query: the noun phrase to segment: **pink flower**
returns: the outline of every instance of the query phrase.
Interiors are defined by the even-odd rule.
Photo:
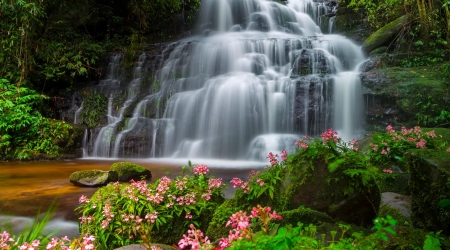
[[[221,188],[224,184],[222,180],[222,178],[210,178],[208,181],[209,189],[212,189],[217,188],[215,189]]]
[[[286,161],[287,159],[288,154],[287,151],[286,152],[283,148],[281,152],[282,156],[281,157],[282,161]]]
[[[200,175],[201,174],[207,174],[209,171],[208,167],[205,165],[197,165],[199,166],[194,166],[193,170],[194,174]]]
[[[446,151],[446,152],[450,152],[450,146]]]
[[[187,213],[185,217],[187,219],[192,219],[192,217],[191,213]]]
[[[267,160],[268,158],[272,166],[275,165],[279,164],[278,163],[278,159],[277,161],[278,156],[276,153],[275,155],[271,152],[270,151],[267,157]]]
[[[145,218],[147,221],[148,222],[154,223],[156,220],[158,216],[158,212],[154,211],[156,212],[154,212],[150,214],[146,214]]]
[[[395,131],[391,125],[389,125],[386,127],[386,131],[389,133],[395,133]]]
[[[230,182],[232,185],[233,183],[233,188],[239,187],[241,186],[243,182],[240,178],[234,177]]]
[[[387,152],[384,148],[381,152],[381,154],[385,155],[386,153],[387,155]]]
[[[416,148],[425,148],[426,141],[423,139],[422,139],[416,144]]]
[[[391,174],[393,173],[393,170],[391,169],[383,169],[383,172]]]
[[[263,186],[264,185],[264,181],[261,179],[259,178],[256,180],[257,184],[258,182],[260,186]]]
[[[89,199],[84,195],[82,195],[79,199],[79,204],[85,203],[89,203]]]
[[[336,141],[338,140],[338,136],[337,138],[338,133],[331,128],[329,129],[321,134],[321,135],[323,142],[332,141]]]

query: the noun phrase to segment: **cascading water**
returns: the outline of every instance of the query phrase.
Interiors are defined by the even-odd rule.
[[[169,46],[170,54],[162,67],[156,74],[154,83],[146,91],[147,95],[137,100],[140,91],[141,67],[145,60],[145,53],[140,57],[136,70],[138,74],[130,84],[127,98],[118,112],[108,111],[109,124],[101,129],[96,138],[92,156],[99,157],[166,157],[243,159],[264,160],[269,151],[279,151],[284,148],[294,151],[293,142],[303,135],[316,135],[333,126],[345,140],[353,139],[358,133],[361,123],[363,106],[356,68],[365,59],[359,47],[340,35],[323,35],[317,25],[321,15],[328,13],[324,5],[305,0],[290,0],[286,5],[264,0],[203,0],[199,24],[200,34],[183,40]],[[138,101],[131,116],[125,118],[122,113],[133,101]]]

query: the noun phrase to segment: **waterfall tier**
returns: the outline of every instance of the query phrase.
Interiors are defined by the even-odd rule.
[[[363,108],[358,74],[355,70],[364,59],[361,49],[343,36],[333,34],[323,35],[318,25],[321,16],[329,11],[325,5],[305,0],[289,0],[286,6],[273,1],[257,0],[204,0],[202,4],[199,25],[199,34],[169,45],[162,53],[163,63],[149,83],[145,81],[147,54],[142,54],[135,66],[133,80],[124,83],[116,62],[121,60],[121,55],[113,55],[107,78],[97,88],[109,97],[108,122],[91,140],[95,140],[92,150],[85,152],[94,157],[166,157],[264,160],[264,154],[270,151],[275,152],[285,149],[292,152],[294,141],[304,135],[316,136],[331,127],[339,131],[343,139],[350,140],[357,136],[361,124]],[[128,85],[126,93],[117,91],[117,85]]]

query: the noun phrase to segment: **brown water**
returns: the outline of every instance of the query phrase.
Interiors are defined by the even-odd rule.
[[[98,188],[78,187],[69,182],[69,178],[70,174],[76,171],[97,169],[104,170],[108,170],[113,163],[121,160],[96,160],[74,159],[76,160],[54,161],[24,162],[0,163],[0,214],[5,214],[17,216],[35,216],[39,210],[44,212],[56,197],[58,206],[57,217],[71,221],[76,221],[78,216],[74,213],[74,209],[78,206],[78,200],[81,195],[85,195],[90,197]],[[153,176],[150,182],[157,180],[163,176],[167,176],[173,178],[181,174],[181,168],[182,164],[170,163],[172,164],[126,160],[136,163],[145,167],[151,171]],[[227,183],[236,176],[244,179],[250,168],[218,168],[210,169],[213,176],[223,178],[224,182]],[[229,197],[233,195],[234,190],[228,189],[225,196]]]

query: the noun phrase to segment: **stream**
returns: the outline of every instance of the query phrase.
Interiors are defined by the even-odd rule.
[[[114,162],[123,161],[119,159],[102,159],[88,158],[86,159],[76,159],[60,161],[10,162],[6,163],[0,163],[0,230],[8,230],[12,227],[13,231],[16,235],[21,232],[26,225],[32,222],[33,218],[40,212],[45,212],[56,198],[57,210],[54,218],[48,226],[48,230],[60,230],[57,236],[77,237],[78,231],[77,214],[73,211],[78,205],[78,200],[81,195],[91,196],[99,188],[79,187],[69,182],[69,175],[75,171],[99,169],[107,171]],[[245,178],[250,170],[265,167],[263,162],[206,160],[198,159],[192,160],[192,164],[207,164],[210,168],[210,172],[212,176],[223,178],[224,182],[228,184],[233,177]],[[159,158],[150,160],[136,159],[126,159],[145,167],[151,171],[153,177],[147,181],[152,183],[163,176],[167,176],[172,179],[182,174],[181,166],[187,165],[189,159],[180,159]],[[228,198],[233,196],[234,191],[229,185],[224,194]]]

